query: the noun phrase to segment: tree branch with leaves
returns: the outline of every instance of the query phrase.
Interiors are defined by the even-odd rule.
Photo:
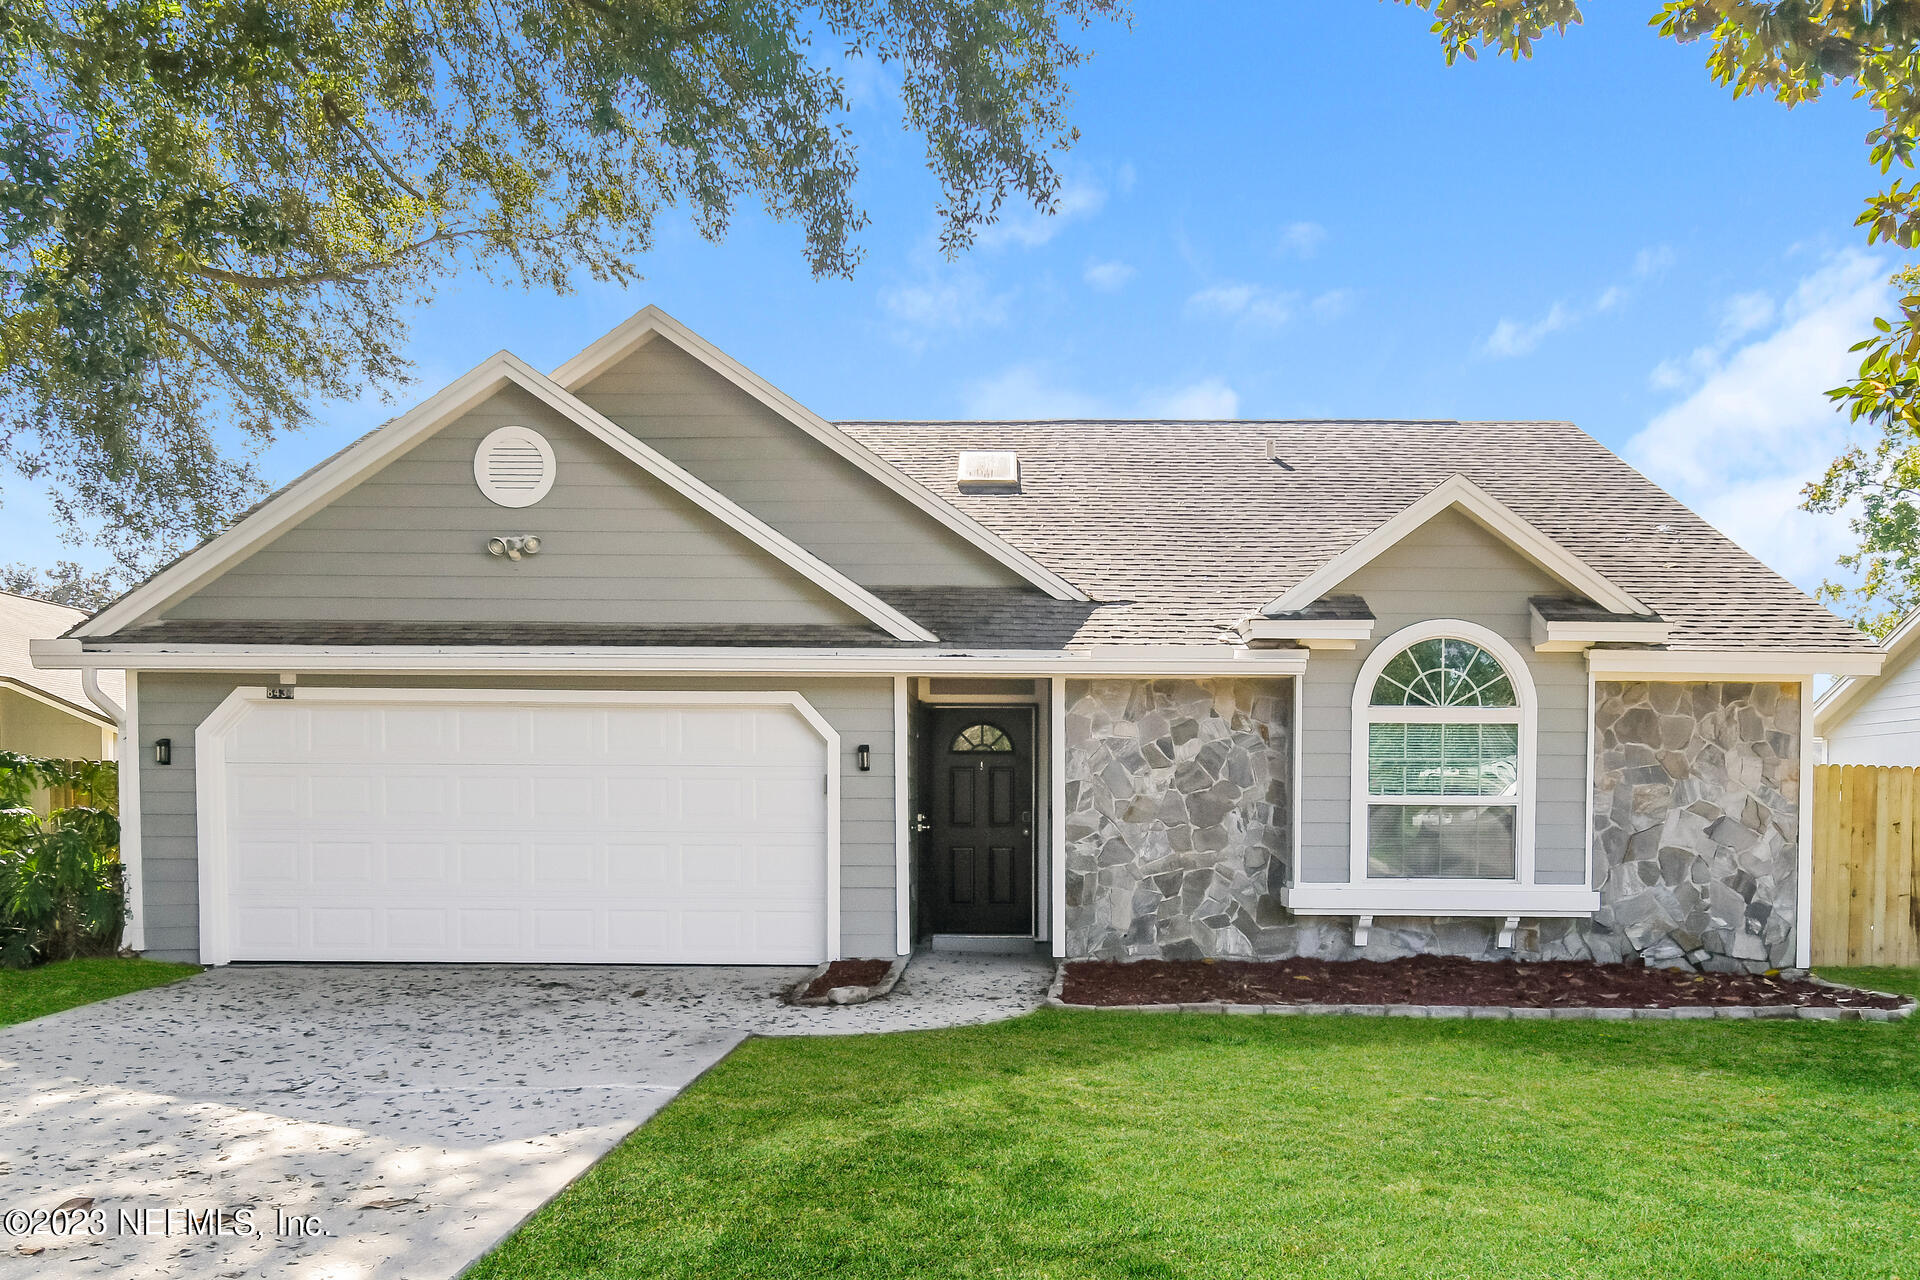
[[[1920,5],[1908,0],[1685,0],[1665,5],[1649,20],[1660,36],[1682,43],[1706,42],[1709,77],[1739,97],[1764,94],[1791,108],[1836,88],[1869,105],[1876,119],[1865,139],[1871,161],[1885,174],[1914,168],[1915,141],[1920,140]],[[1920,602],[1920,510],[1914,505],[1920,461],[1920,269],[1909,265],[1891,278],[1901,294],[1896,317],[1876,321],[1876,331],[1852,348],[1862,356],[1855,379],[1827,393],[1834,402],[1875,434],[1871,442],[1848,449],[1803,494],[1803,508],[1819,513],[1847,512],[1859,545],[1838,563],[1859,575],[1856,583],[1826,582],[1821,593],[1831,601],[1848,603],[1862,628],[1881,636]],[[1515,59],[1530,57],[1535,43],[1549,32],[1562,34],[1583,20],[1577,0],[1398,0],[1430,12],[1448,64],[1492,50]],[[1867,241],[1909,250],[1920,244],[1920,183],[1898,179],[1868,197],[1855,225],[1866,229]]]
[[[683,211],[705,237],[720,240],[743,202],[801,228],[805,260],[818,276],[850,276],[860,259],[856,150],[840,59],[857,55],[894,69],[905,126],[919,134],[942,192],[942,244],[956,254],[1011,201],[1050,208],[1060,183],[1053,159],[1075,140],[1066,75],[1089,55],[1079,40],[1094,20],[1124,15],[1119,0],[76,0],[23,0],[0,11],[0,463],[47,489],[68,537],[90,536],[139,568],[223,527],[259,493],[258,451],[308,421],[314,403],[393,391],[408,378],[406,315],[455,270],[561,293],[581,277],[624,283],[634,279],[664,214]]]

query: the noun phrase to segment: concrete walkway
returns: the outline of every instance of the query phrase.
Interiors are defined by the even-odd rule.
[[[91,1197],[99,1214],[65,1238],[0,1218],[0,1275],[115,1277],[299,1277],[320,1280],[452,1277],[749,1035],[869,1033],[968,1024],[1014,1016],[1038,1005],[1052,973],[1042,958],[921,954],[888,1000],[851,1008],[795,1009],[777,999],[804,971],[768,968],[236,966],[0,1031],[0,1211],[50,1209],[73,1197]],[[225,1234],[190,1234],[184,1212],[225,1211]],[[251,1236],[235,1219],[250,1208]]]

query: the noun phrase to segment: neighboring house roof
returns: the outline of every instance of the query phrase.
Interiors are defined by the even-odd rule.
[[[1270,604],[1457,474],[1671,625],[1669,649],[1861,653],[1873,650],[1869,640],[1742,549],[1578,428],[1565,422],[1200,421],[842,422],[848,434],[1101,600],[1130,603],[1093,611],[1075,642],[1199,644]],[[1016,451],[1021,483],[1015,491],[974,491],[956,483],[957,454],[971,449]]]
[[[14,594],[0,593],[0,686],[10,687],[71,712],[80,718],[110,728],[113,722],[89,700],[82,686],[81,672],[74,670],[42,670],[32,665],[28,649],[30,640],[58,637],[87,616],[84,611]],[[102,672],[99,682],[103,694],[124,706],[124,675],[118,671]]]
[[[1904,617],[1880,645],[1886,656],[1879,673],[1872,676],[1845,677],[1836,681],[1821,694],[1814,704],[1814,731],[1817,736],[1828,736],[1842,725],[1887,681],[1902,671],[1916,655],[1920,655],[1920,610],[1915,610]]]

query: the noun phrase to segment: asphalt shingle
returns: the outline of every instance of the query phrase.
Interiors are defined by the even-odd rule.
[[[1578,428],[1565,422],[1166,421],[862,422],[838,423],[849,435],[1099,601],[1125,601],[1125,608],[1093,610],[1069,644],[1212,644],[1220,631],[1260,608],[1454,473],[1463,474],[1546,535],[1654,609],[1672,625],[1671,648],[1866,651],[1871,641],[1747,553]],[[962,449],[1007,449],[1019,453],[1021,481],[1018,491],[963,491],[955,482],[956,456]]]

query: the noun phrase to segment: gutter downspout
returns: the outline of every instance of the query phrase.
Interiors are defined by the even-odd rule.
[[[105,694],[98,682],[98,670],[87,666],[80,671],[83,690],[90,701],[116,723],[119,736],[116,754],[120,765],[119,798],[121,825],[121,863],[125,872],[128,915],[123,937],[123,947],[133,951],[144,951],[144,880],[142,870],[140,830],[140,758],[137,723],[133,714]],[[136,673],[126,672],[128,707],[136,705]]]

